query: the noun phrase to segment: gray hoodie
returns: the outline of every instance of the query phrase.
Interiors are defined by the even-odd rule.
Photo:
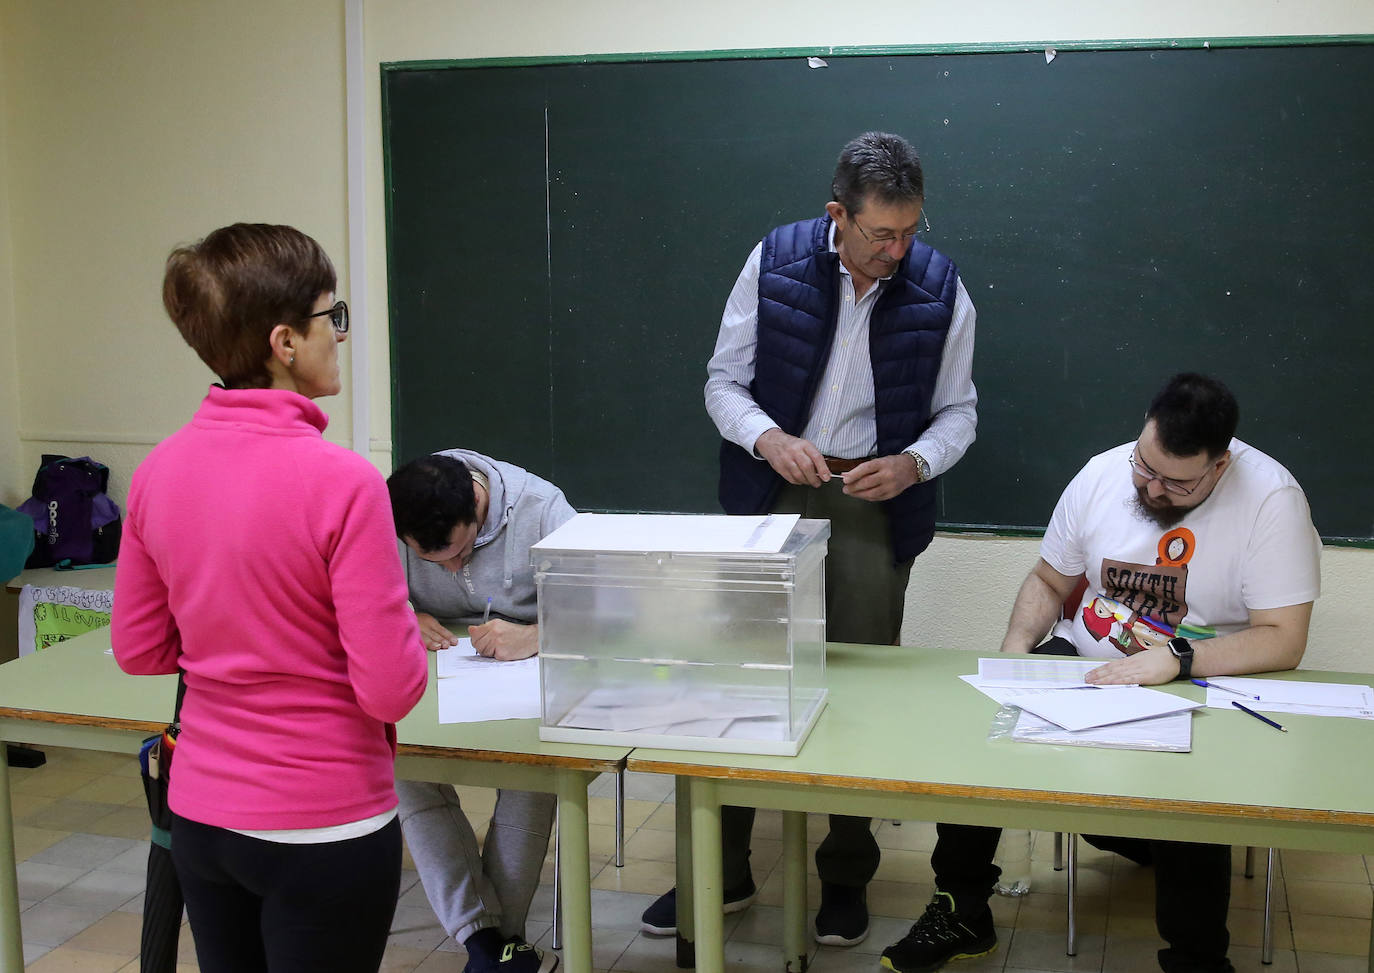
[[[471,559],[457,574],[416,556],[405,544],[401,545],[411,601],[416,610],[434,616],[442,625],[480,623],[490,596],[492,617],[520,623],[537,622],[536,592],[529,548],[576,514],[559,489],[549,482],[517,466],[466,449],[451,449],[435,454],[454,457],[487,477],[490,494],[488,514],[478,533]]]

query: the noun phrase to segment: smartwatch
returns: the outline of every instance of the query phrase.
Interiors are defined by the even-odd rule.
[[[1177,679],[1186,679],[1190,677],[1194,654],[1194,650],[1187,638],[1175,637],[1168,641],[1167,645],[1172,655],[1178,660],[1180,667]]]

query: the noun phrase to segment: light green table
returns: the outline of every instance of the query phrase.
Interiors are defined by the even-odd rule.
[[[398,727],[399,747],[397,773],[404,778],[516,789],[554,791],[558,795],[564,962],[571,973],[590,973],[592,961],[587,787],[598,774],[621,769],[629,748],[539,742],[536,719],[441,725],[437,721],[437,693],[432,661],[430,686],[419,704]],[[171,717],[175,692],[175,677],[136,677],[123,674],[105,650],[109,647],[109,628],[98,630],[0,667],[0,741],[20,739],[37,744],[136,754],[143,738],[162,728]],[[0,973],[23,973],[22,947],[8,770],[0,760]]]
[[[1366,854],[1374,853],[1374,781],[1364,765],[1374,746],[1374,721],[1296,716],[1279,717],[1290,732],[1279,732],[1238,711],[1200,710],[1193,720],[1193,752],[1178,754],[1043,745],[986,739],[997,704],[956,678],[977,671],[977,654],[959,651],[831,644],[827,655],[828,705],[798,757],[783,757],[637,749],[630,754],[627,770],[676,775],[679,829],[679,926],[689,939],[695,929],[697,970],[714,973],[724,970],[719,807],[724,804],[781,809],[784,813],[784,946],[788,970],[802,970],[807,951],[804,812],[842,813],[893,819],[922,820]],[[1370,683],[1368,675],[1303,672],[1302,679]],[[1191,698],[1202,698],[1203,688],[1165,687]],[[924,906],[913,901],[912,916]]]

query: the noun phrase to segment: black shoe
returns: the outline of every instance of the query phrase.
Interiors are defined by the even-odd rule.
[[[866,888],[846,886],[823,882],[821,890],[821,903],[815,921],[815,939],[820,944],[834,946],[854,946],[864,941],[869,931],[869,917],[866,905]]]
[[[643,912],[641,919],[641,930],[647,934],[659,936],[674,936],[677,932],[676,891],[674,887],[662,895]],[[742,911],[754,902],[757,891],[751,876],[744,884],[724,890],[723,915]]]
[[[503,942],[501,948],[494,953],[479,949],[469,951],[469,958],[463,973],[552,973],[559,964],[559,957],[551,951],[542,952],[526,942],[518,935]]]
[[[906,936],[883,951],[880,963],[883,968],[898,973],[928,973],[939,969],[950,960],[972,958],[989,954],[995,950],[997,941],[990,909],[984,908],[980,915],[970,917],[956,914],[953,895],[937,891],[921,917],[915,922]]]

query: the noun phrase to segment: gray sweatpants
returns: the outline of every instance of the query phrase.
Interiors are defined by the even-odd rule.
[[[557,797],[551,794],[500,789],[482,850],[452,785],[396,780],[401,828],[429,900],[444,929],[460,944],[481,928],[498,928],[503,938],[524,934],[524,923],[538,883],[552,828]]]

